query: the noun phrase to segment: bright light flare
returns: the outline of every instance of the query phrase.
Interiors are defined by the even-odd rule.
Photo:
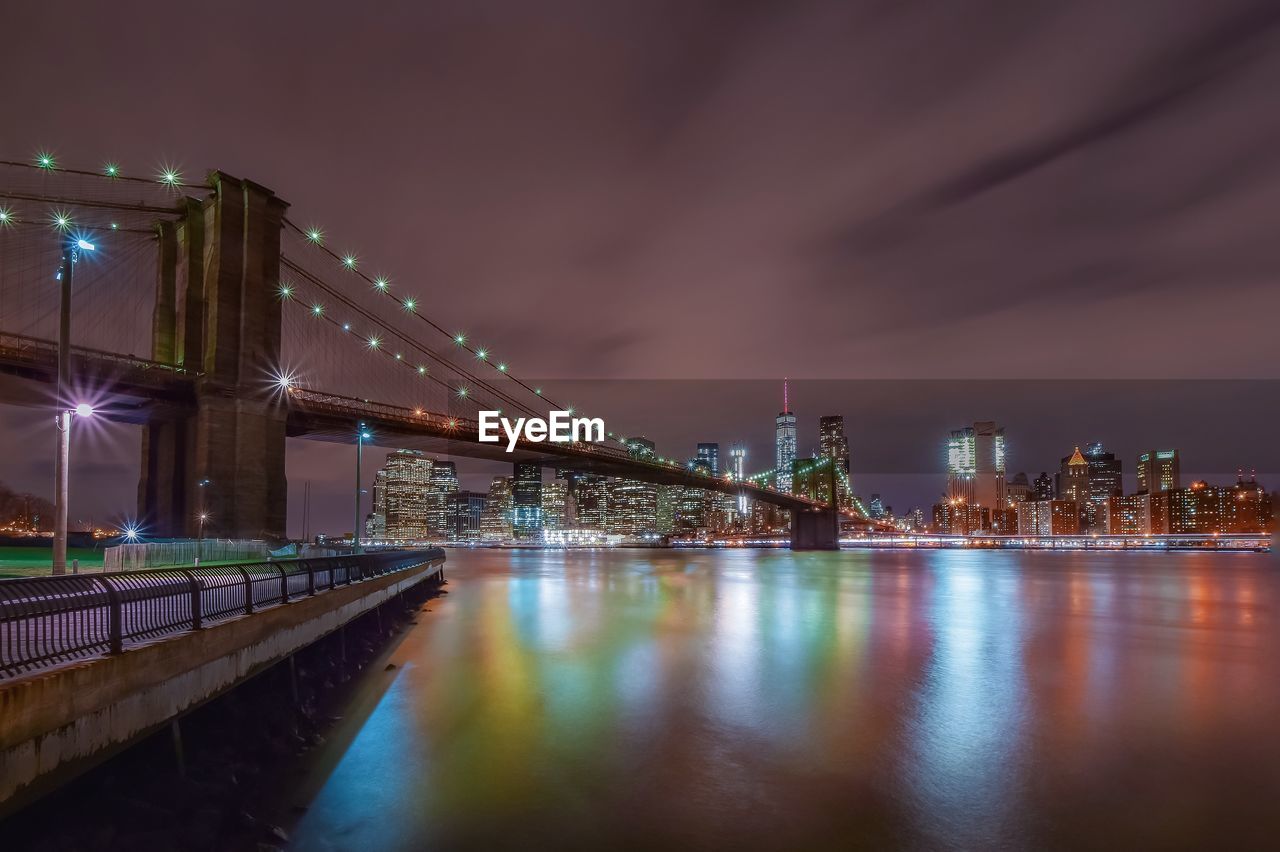
[[[82,238],[76,238],[76,247],[83,251],[92,252],[96,250],[95,245]]]
[[[322,229],[313,226],[307,229],[306,234],[307,239],[313,243],[319,245],[323,243],[324,233]]]
[[[272,374],[272,381],[277,390],[284,392],[289,392],[296,388],[298,383],[298,376],[296,372],[289,370]]]
[[[323,305],[318,303],[311,306],[311,311],[312,315],[318,317],[323,315],[324,310]]]
[[[120,174],[120,169],[119,165],[113,162],[107,162],[103,168],[104,175],[111,178],[117,178]]]
[[[51,215],[51,220],[54,227],[63,232],[68,231],[72,225],[72,220],[70,215],[67,211],[59,210],[55,210]]]
[[[42,150],[36,153],[34,160],[35,165],[39,168],[47,170],[52,170],[57,168],[56,158],[51,152]]]
[[[86,403],[80,403],[75,407],[74,412],[78,417],[86,418],[91,417],[94,413],[94,408],[90,405]]]
[[[142,531],[141,527],[133,523],[126,523],[122,530],[122,534],[126,541],[131,542],[137,542],[141,537]]]
[[[0,207],[0,226],[9,226],[13,223],[14,219],[12,212],[9,208]]]
[[[476,351],[475,357],[480,360],[486,360],[488,356],[488,353],[486,349],[481,348]]]
[[[374,280],[373,285],[378,289],[384,291],[389,287],[389,279],[383,276],[377,276]]]
[[[280,299],[283,300],[288,300],[293,296],[294,288],[289,283],[282,282],[279,286],[277,291]]]
[[[465,333],[459,333],[455,334],[454,339],[455,344],[462,346],[466,344],[467,338]]]
[[[345,267],[350,270],[356,269],[358,262],[358,257],[353,253],[347,253],[342,258],[342,262]]]
[[[367,341],[367,346],[372,350],[376,350],[380,348],[382,342],[380,337],[376,335],[371,335]]]
[[[416,310],[416,301],[412,298],[406,298],[403,302],[403,306],[406,311],[411,313]]]

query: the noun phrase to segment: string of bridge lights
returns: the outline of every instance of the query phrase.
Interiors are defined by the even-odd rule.
[[[365,337],[367,348],[383,350],[382,342],[385,336],[394,336],[445,368],[493,394],[497,399],[531,416],[537,416],[535,412],[520,401],[461,366],[450,361],[427,346],[392,328],[388,331],[386,325],[370,312],[347,296],[286,256],[281,262],[309,283],[344,305],[358,315],[375,330]],[[309,307],[313,316],[322,316],[327,312],[323,302],[315,302]],[[294,290],[292,283],[281,283],[280,294],[282,298],[291,298]],[[428,372],[424,365],[419,365],[420,374],[426,376]],[[343,331],[351,331],[350,324],[345,324]],[[471,391],[465,390],[460,396],[467,396]],[[460,387],[465,389],[466,385],[460,382]],[[459,388],[450,388],[456,392]]]
[[[407,312],[428,323],[432,328],[450,338],[457,345],[473,354],[478,361],[489,363],[497,372],[511,379],[519,386],[539,397],[543,397],[542,389],[531,385],[510,374],[508,363],[494,359],[486,348],[469,345],[465,333],[450,334],[428,317],[418,312],[417,300],[412,297],[398,298],[390,293],[390,280],[383,276],[372,278],[357,269],[359,257],[349,252],[340,257],[323,245],[323,232],[315,226],[304,230],[286,218],[285,223],[302,235],[349,271],[357,273],[374,287],[375,291],[395,300]],[[162,164],[151,179],[126,174],[118,162],[106,161],[98,172],[62,166],[52,149],[39,149],[29,162],[0,159],[0,165],[34,169],[40,171],[104,178],[114,181],[128,181],[155,184],[168,188],[208,188],[203,185],[187,183],[179,167],[168,163]],[[437,357],[428,349],[423,350],[457,372],[528,412],[532,411],[468,371]],[[76,226],[69,211],[59,208],[51,214],[51,224],[64,233]],[[0,207],[0,227],[9,227],[22,221],[9,207]],[[471,393],[463,382],[453,389],[463,399]],[[375,333],[369,339],[371,349],[379,349],[381,338]],[[280,293],[287,296],[293,288],[287,283],[281,283]],[[106,229],[121,230],[118,223],[112,222]],[[419,365],[419,374],[426,375],[425,365]],[[324,309],[317,304],[315,314]]]
[[[325,231],[315,224],[303,228],[286,217],[284,223],[344,270],[357,276],[369,284],[374,292],[393,301],[408,314],[426,323],[435,331],[449,339],[457,346],[473,355],[477,361],[485,363],[497,372],[526,390],[543,399],[554,408],[560,406],[546,398],[541,388],[532,386],[511,373],[507,362],[496,359],[487,348],[473,345],[464,332],[451,333],[419,310],[417,299],[411,296],[399,297],[391,292],[391,279],[384,275],[371,276],[360,268],[361,260],[353,250],[339,254],[325,244]],[[565,408],[572,414],[572,407]]]
[[[0,165],[5,166],[37,169],[41,171],[106,178],[112,180],[157,184],[173,188],[208,188],[201,184],[193,184],[185,182],[179,166],[166,162],[159,166],[153,177],[149,178],[125,174],[119,163],[114,161],[106,161],[100,170],[94,171],[72,168],[60,165],[55,153],[48,149],[39,149],[29,162],[0,160]]]

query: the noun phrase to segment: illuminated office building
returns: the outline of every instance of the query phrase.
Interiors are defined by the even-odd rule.
[[[637,538],[654,534],[657,530],[658,491],[656,485],[629,479],[615,479],[608,483],[608,515],[605,531],[628,538]]]
[[[747,449],[745,443],[736,442],[730,445],[730,472],[735,482],[740,482],[746,479],[746,465]],[[749,499],[745,493],[738,494],[736,510],[739,516],[744,518],[750,514]]]
[[[710,475],[715,476],[719,475],[718,457],[719,451],[719,444],[715,442],[699,442],[697,445],[696,454],[696,458],[705,462]]]
[[[848,440],[845,434],[843,415],[826,415],[819,418],[819,452],[821,456],[832,459],[837,468],[843,475],[837,478],[837,488],[841,508],[851,505],[850,480],[850,457]]]
[[[541,489],[542,524],[544,530],[554,530],[563,529],[574,525],[575,516],[573,499],[569,492],[568,484],[563,481],[542,482]]]
[[[580,474],[577,478],[576,502],[578,526],[584,529],[598,530],[603,533],[607,530],[609,512],[608,497],[608,483],[605,477],[594,474]]]
[[[429,496],[433,463],[431,459],[420,452],[411,450],[399,450],[389,454],[382,469],[384,477],[380,495],[385,512],[386,537],[395,540],[423,540],[429,538]]]
[[[438,541],[448,540],[456,525],[453,516],[454,505],[451,498],[460,490],[455,464],[451,461],[433,460],[427,499],[427,538]]]
[[[449,540],[460,543],[475,543],[482,540],[483,522],[487,501],[486,495],[470,491],[454,491],[449,498],[452,528]]]
[[[493,478],[487,495],[485,508],[481,521],[481,535],[483,540],[489,542],[506,542],[512,537],[512,477],[498,476]]]
[[[947,446],[948,498],[962,500],[968,505],[990,508],[1006,506],[1005,479],[1005,431],[992,421],[979,421],[968,427],[950,432]]]
[[[542,524],[542,468],[538,463],[519,462],[514,464],[514,473],[512,489],[512,514],[513,536],[517,541],[541,540]]]
[[[1156,493],[1180,488],[1180,458],[1178,449],[1168,450],[1149,450],[1138,455],[1137,468],[1138,491]]]
[[[792,492],[792,470],[796,455],[797,438],[796,417],[789,409],[789,395],[787,379],[784,379],[784,407],[775,419],[775,450],[776,484],[778,490],[785,492]]]

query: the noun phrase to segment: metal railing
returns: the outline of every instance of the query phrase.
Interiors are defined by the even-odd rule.
[[[445,559],[442,549],[433,548],[275,562],[263,562],[195,569],[166,569],[108,574],[39,577],[0,580],[0,676],[12,676],[57,663],[100,654],[121,652],[128,643],[201,628],[208,624],[367,579],[409,569]]]

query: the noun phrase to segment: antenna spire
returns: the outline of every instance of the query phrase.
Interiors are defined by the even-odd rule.
[[[783,409],[784,413],[789,411],[788,379],[784,376],[784,404]]]

